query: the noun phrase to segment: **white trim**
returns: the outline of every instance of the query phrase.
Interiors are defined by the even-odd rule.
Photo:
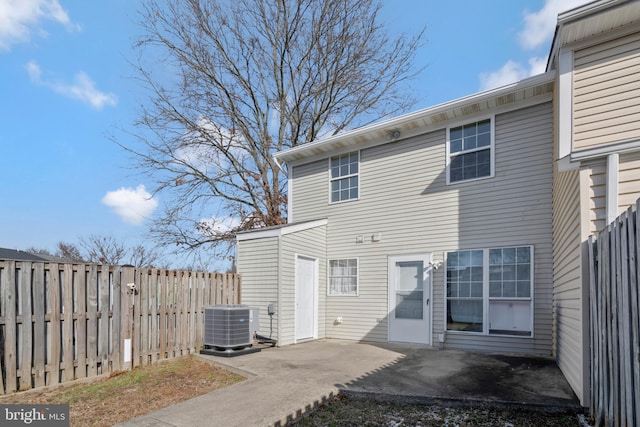
[[[548,72],[531,77],[497,88],[477,93],[400,116],[381,122],[354,129],[323,139],[318,140],[279,152],[274,155],[279,161],[295,164],[297,158],[304,157],[308,160],[317,156],[326,157],[327,153],[349,146],[353,147],[357,144],[363,147],[363,140],[368,136],[380,135],[377,145],[393,142],[384,137],[390,130],[394,130],[400,127],[401,134],[400,138],[405,139],[409,130],[415,128],[415,124],[419,123],[417,135],[430,130],[444,128],[444,124],[431,122],[432,116],[477,104],[488,111],[509,111],[523,108],[529,105],[546,102],[552,98],[551,93],[533,94],[526,98],[506,105],[504,110],[494,103],[494,99],[511,94],[521,95],[524,91],[555,81],[555,72]],[[401,128],[404,124],[407,128]]]
[[[393,264],[397,261],[423,261],[423,274],[428,277],[428,282],[429,290],[426,304],[428,313],[427,314],[427,342],[422,344],[433,345],[433,318],[434,314],[433,305],[433,275],[434,269],[433,256],[433,252],[426,252],[415,254],[403,254],[389,255],[387,258],[387,322],[387,341],[391,343],[391,328],[389,324],[392,321],[390,304],[392,296],[395,300],[395,289],[392,289],[391,282],[392,284],[391,275],[395,273],[393,270]],[[423,300],[424,303],[424,295]]]
[[[495,114],[490,115],[486,115],[473,120],[463,122],[462,120],[451,124],[446,128],[446,145],[445,149],[446,161],[446,185],[455,185],[475,181],[491,178],[495,177]],[[490,122],[490,144],[488,147],[490,151],[490,175],[451,182],[450,177],[450,165],[451,161],[450,146],[450,134],[451,128],[458,127],[483,121],[488,119]],[[479,151],[487,148],[486,146],[472,151]]]
[[[288,224],[278,227],[259,229],[256,230],[243,232],[236,235],[236,241],[241,241],[265,238],[274,237],[281,237],[281,236],[306,230],[329,224],[327,219],[321,219],[293,224]]]
[[[351,150],[346,152],[337,154],[330,155],[327,159],[328,163],[328,197],[329,205],[355,201],[360,199],[361,175],[361,150]],[[332,182],[353,177],[358,177],[358,187],[357,189],[358,193],[356,198],[349,198],[344,200],[332,201]],[[355,174],[351,174],[334,178],[332,177],[332,173],[331,162],[334,157],[340,157],[353,154],[353,153],[357,154],[357,164],[358,172]]]
[[[607,159],[606,174],[606,212],[607,224],[609,224],[615,220],[618,215],[618,195],[619,191],[618,186],[619,156],[616,152],[608,155]]]
[[[535,245],[522,245],[498,246],[472,249],[460,249],[448,250],[444,252],[444,308],[443,312],[444,316],[443,322],[445,334],[462,335],[479,335],[491,337],[504,337],[524,339],[533,339],[535,335]],[[450,330],[447,329],[447,274],[446,274],[448,254],[453,252],[474,251],[479,251],[483,250],[483,294],[482,298],[483,304],[483,332],[473,332]],[[489,252],[493,249],[500,249],[519,248],[526,247],[530,248],[530,297],[526,298],[509,297],[499,298],[491,298],[489,294]],[[530,301],[530,317],[529,322],[531,335],[518,335],[490,333],[489,316],[490,300],[515,301]]]
[[[558,158],[561,159],[571,154],[572,146],[573,119],[572,112],[572,95],[573,89],[572,85],[573,75],[573,50],[561,50],[559,57],[558,72],[559,73],[558,86],[559,90],[558,103],[559,116],[558,121]]]
[[[629,141],[609,144],[592,148],[577,150],[571,153],[571,161],[581,161],[594,159],[604,157],[610,154],[615,153],[621,154],[626,153],[640,151],[640,140]]]
[[[306,341],[310,339],[318,339],[319,307],[319,258],[298,253],[294,254],[294,332],[294,343],[301,341]],[[305,338],[298,341],[297,334],[297,322],[296,309],[297,287],[298,286],[297,279],[298,260],[302,258],[312,261],[314,270],[313,273],[314,278],[313,289],[314,300],[313,309],[313,336],[310,338]]]

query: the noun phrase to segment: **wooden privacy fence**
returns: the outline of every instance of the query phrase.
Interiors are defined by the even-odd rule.
[[[217,304],[235,304],[240,302],[240,276],[229,274],[134,268],[126,266],[107,266],[87,264],[67,264],[0,260],[0,395],[109,373],[197,352],[202,346],[204,307]]]
[[[597,426],[633,426],[640,425],[640,290],[638,274],[640,267],[638,252],[640,245],[640,222],[638,218],[639,200],[636,205],[630,208],[605,229],[589,239],[590,263],[591,375],[591,411],[595,418]]]

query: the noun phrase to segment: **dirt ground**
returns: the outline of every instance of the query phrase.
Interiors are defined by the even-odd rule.
[[[578,425],[580,418],[578,414],[570,412],[558,413],[547,413],[528,410],[524,407],[520,409],[498,409],[490,407],[460,408],[379,402],[368,400],[355,400],[340,396],[314,411],[306,414],[300,419],[292,423],[289,427],[365,426],[388,427],[412,426],[429,427],[478,427],[574,427]]]
[[[189,357],[150,366],[143,367],[86,383],[79,383],[29,391],[0,397],[0,404],[69,404],[71,425],[80,427],[91,426],[99,427],[108,426],[140,416],[235,383],[244,380],[244,378],[208,363]]]

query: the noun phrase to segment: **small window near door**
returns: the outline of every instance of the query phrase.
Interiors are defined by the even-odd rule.
[[[329,260],[329,277],[328,296],[356,296],[358,293],[358,259],[341,259],[337,260]]]

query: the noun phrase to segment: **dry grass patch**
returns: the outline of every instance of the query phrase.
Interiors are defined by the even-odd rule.
[[[71,426],[110,426],[230,385],[243,380],[243,377],[206,362],[197,360],[192,357],[187,357],[150,366],[140,367],[130,371],[118,373],[109,377],[82,384],[67,385],[15,394],[0,398],[1,404],[70,404],[70,412]]]

